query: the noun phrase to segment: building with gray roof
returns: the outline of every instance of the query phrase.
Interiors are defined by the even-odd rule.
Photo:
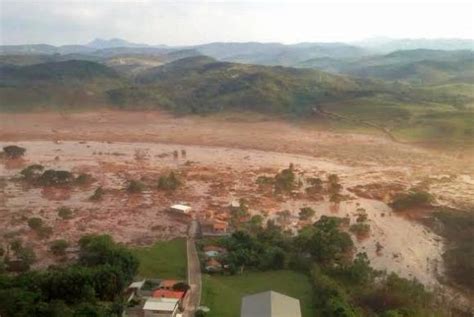
[[[272,291],[263,292],[242,297],[241,310],[241,317],[301,317],[300,300]]]

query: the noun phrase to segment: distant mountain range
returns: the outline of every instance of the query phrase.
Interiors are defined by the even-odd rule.
[[[342,57],[359,56],[378,53],[388,53],[399,50],[427,49],[446,50],[474,50],[474,40],[456,39],[389,39],[379,38],[351,43],[311,43],[311,42],[286,45],[279,43],[261,43],[257,42],[237,43],[213,43],[190,46],[179,46],[153,45],[134,43],[115,38],[107,40],[101,39],[95,39],[89,43],[82,45],[72,45],[54,46],[46,44],[6,45],[0,46],[0,54],[79,54],[110,55],[128,53],[162,54],[166,50],[194,49],[205,55],[224,60],[255,62],[266,64],[277,64],[294,63],[295,59],[301,61],[312,58],[329,56],[338,58]]]

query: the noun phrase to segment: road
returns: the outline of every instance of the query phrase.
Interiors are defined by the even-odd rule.
[[[190,286],[190,290],[188,295],[185,300],[184,304],[185,308],[184,317],[193,317],[195,311],[200,304],[202,283],[201,280],[201,273],[200,264],[196,248],[195,241],[198,229],[198,224],[197,220],[193,220],[189,228],[187,241],[188,283]]]

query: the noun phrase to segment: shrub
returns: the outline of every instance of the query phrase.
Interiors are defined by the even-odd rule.
[[[4,150],[5,156],[9,159],[16,159],[22,157],[26,151],[26,149],[15,145],[9,145],[11,146],[7,146],[3,147],[3,152]]]
[[[278,173],[275,177],[275,191],[278,192],[288,192],[292,190],[295,186],[295,181],[296,177],[294,171],[293,165],[291,163],[289,167],[290,168],[285,169]]]
[[[130,180],[126,189],[129,193],[138,193],[142,192],[145,188],[145,186],[141,181],[135,180]]]
[[[100,186],[95,190],[93,194],[90,198],[90,200],[94,201],[98,201],[102,199],[105,193],[104,189]]]
[[[306,220],[310,219],[315,215],[315,211],[312,208],[308,207],[303,207],[302,209],[301,207],[299,214],[299,218],[302,220]]]
[[[49,186],[64,185],[72,183],[74,181],[74,177],[73,174],[68,171],[60,170],[54,170],[50,169],[43,172],[43,173],[38,179],[38,184],[44,186]]]
[[[89,183],[93,181],[93,178],[89,175],[85,173],[82,173],[78,175],[75,180],[76,184],[80,185],[84,185]]]
[[[66,207],[63,206],[63,207],[58,208],[58,216],[62,218],[63,219],[71,219],[72,217],[72,210],[70,208]]]
[[[38,178],[41,174],[41,173],[44,169],[45,168],[41,165],[37,164],[32,164],[34,165],[30,165],[22,170],[20,173],[25,179],[30,180]]]
[[[161,175],[158,181],[158,189],[163,190],[167,190],[171,191],[175,190],[182,184],[181,182],[173,171],[172,171],[167,175]]]
[[[355,234],[359,237],[363,237],[368,235],[370,232],[370,225],[365,223],[355,223],[350,226],[349,230]]]
[[[60,239],[61,240],[56,240],[51,243],[50,248],[51,251],[54,255],[59,256],[64,255],[66,250],[69,246],[69,244],[66,240]]]
[[[43,225],[43,221],[42,219],[37,217],[33,217],[33,218],[28,219],[28,225],[31,229],[36,230],[40,229]]]

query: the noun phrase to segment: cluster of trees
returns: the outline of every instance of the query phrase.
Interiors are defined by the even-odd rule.
[[[447,240],[447,246],[445,254],[443,256],[447,274],[455,283],[468,289],[474,292],[474,279],[469,277],[474,277],[474,210],[458,210],[446,208],[440,208],[435,213],[436,220],[440,222],[443,226],[435,226],[435,230]]]
[[[408,192],[396,195],[390,205],[395,211],[401,211],[413,208],[422,207],[428,206],[433,200],[433,197],[428,192],[417,190],[412,190]]]
[[[349,234],[342,227],[346,224],[342,218],[322,216],[319,220],[301,230],[296,237],[284,231],[272,221],[268,222],[266,227],[245,227],[229,236],[216,241],[219,245],[226,248],[228,252],[220,257],[220,262],[229,268],[228,273],[237,274],[247,270],[293,269],[306,273],[314,286],[314,303],[318,316],[331,317],[359,317],[363,316],[386,317],[405,317],[444,316],[435,310],[432,295],[419,282],[402,278],[395,274],[389,274],[372,269],[366,253],[359,253],[354,256],[354,244]],[[305,217],[311,214],[311,210],[303,209],[302,213]],[[361,224],[366,220],[361,216]]]
[[[83,237],[80,241],[80,255],[77,263],[63,267],[52,267],[45,271],[31,271],[15,276],[0,274],[0,315],[8,317],[52,316],[77,317],[82,316],[121,316],[123,308],[121,295],[124,288],[131,280],[138,268],[138,260],[124,247],[117,244],[108,235],[91,235]],[[64,248],[63,243],[56,243],[50,247],[60,250]]]
[[[65,170],[57,170],[51,169],[45,170],[44,166],[37,164],[32,164],[23,169],[20,173],[25,181],[31,184],[39,186],[55,186],[70,185],[74,184],[79,185],[83,185],[91,182],[92,178],[90,175],[82,173],[76,177],[73,173]]]

